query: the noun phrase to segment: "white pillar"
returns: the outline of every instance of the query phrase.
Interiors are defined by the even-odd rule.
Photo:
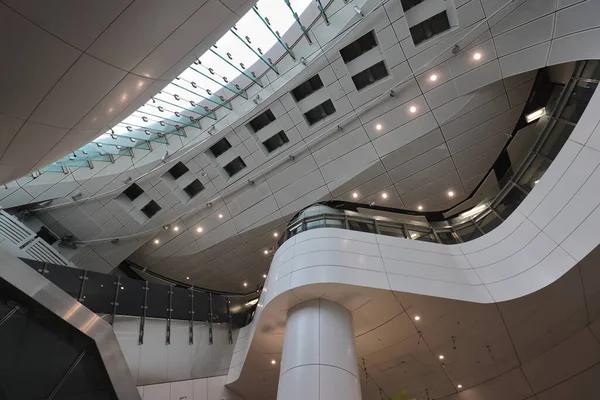
[[[302,303],[289,310],[285,332],[277,399],[282,400],[361,400],[361,392],[351,315],[343,306],[327,300],[313,299]]]

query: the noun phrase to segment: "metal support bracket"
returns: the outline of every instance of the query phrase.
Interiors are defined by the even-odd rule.
[[[81,303],[83,303],[85,298],[84,295],[84,289],[86,280],[90,279],[87,276],[87,270],[83,270],[83,275],[80,275],[79,278],[81,281],[80,287],[78,295],[78,301]]]
[[[212,345],[213,343],[213,328],[212,330],[213,324],[213,316],[212,297],[212,293],[209,293],[209,312],[208,316],[209,328],[209,344]]]
[[[144,301],[142,306],[141,307],[141,312],[139,334],[139,342],[138,340],[139,345],[143,345],[144,334],[145,326],[145,321],[147,310],[147,299],[149,288],[149,286],[148,281],[145,281],[145,284],[143,288],[144,292]]]
[[[167,311],[167,316],[166,337],[166,345],[170,345],[171,333],[171,327],[172,311],[173,311],[172,307],[172,303],[173,285],[172,287],[170,284],[168,293],[169,295],[169,303]]]
[[[229,344],[233,344],[232,329],[232,319],[230,309],[230,301],[228,297],[226,297],[226,305],[228,320],[228,332]]]
[[[115,287],[115,291],[114,300],[111,304],[113,308],[110,318],[110,324],[113,325],[115,316],[116,314],[118,304],[119,306],[118,300],[118,296],[120,287],[120,277],[121,276],[117,275],[117,280],[118,281],[114,282]]]
[[[193,331],[194,311],[194,290],[192,285],[190,288],[190,293],[189,297],[190,297],[189,326],[189,345],[193,345]]]

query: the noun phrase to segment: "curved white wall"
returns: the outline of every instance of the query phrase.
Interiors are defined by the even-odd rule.
[[[252,324],[240,331],[227,382],[243,381],[247,365],[246,358],[251,345],[264,343],[265,327],[282,318],[281,312],[300,299],[323,296],[322,284],[338,285],[349,295],[370,289],[378,289],[420,294],[480,303],[503,302],[533,293],[555,281],[572,268],[600,243],[600,197],[597,192],[600,187],[600,91],[596,91],[584,114],[557,158],[530,194],[507,220],[493,231],[468,243],[456,245],[443,245],[337,229],[317,229],[304,232],[289,239],[276,252],[255,319]]]

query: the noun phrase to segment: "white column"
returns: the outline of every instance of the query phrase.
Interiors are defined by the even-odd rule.
[[[302,303],[289,310],[286,326],[277,397],[278,400],[361,400],[361,392],[351,315],[342,305],[326,300],[314,299]]]

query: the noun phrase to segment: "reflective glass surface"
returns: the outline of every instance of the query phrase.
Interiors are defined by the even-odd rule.
[[[519,185],[528,190],[532,190],[542,177],[551,164],[548,160],[542,157],[537,156],[533,158],[527,170],[522,175],[518,182]]]
[[[83,303],[86,307],[97,313],[111,314],[113,310],[112,302],[114,301],[117,277],[115,276],[98,273],[90,271],[87,271],[87,275],[88,279],[85,285],[84,292],[85,298]]]
[[[374,222],[372,221],[360,221],[348,219],[348,225],[350,230],[365,232],[371,233],[375,233],[375,229]]]
[[[8,315],[16,304],[20,309],[6,319],[0,327],[0,340],[2,352],[0,359],[0,399],[48,399],[83,352],[86,353],[62,386],[55,394],[54,399],[117,400],[111,384],[94,342],[76,329],[4,281],[0,278],[0,319]]]
[[[137,280],[122,276],[120,278],[120,284],[118,296],[118,303],[116,313],[120,315],[129,315],[138,316],[142,315],[142,307],[144,303],[145,281]]]
[[[172,306],[172,318],[175,319],[185,320],[190,318],[190,310],[191,304],[190,289],[183,288],[179,287],[173,287]]]
[[[508,218],[512,213],[518,206],[526,196],[525,193],[515,186],[500,200],[498,204],[494,207],[497,213],[504,219]]]
[[[559,117],[560,118],[570,122],[577,123],[583,113],[598,84],[594,82],[578,81],[574,89],[569,97],[565,106]]]
[[[503,222],[502,221],[495,213],[491,212],[490,213],[478,221],[477,222],[480,228],[486,233],[490,232]]]
[[[481,233],[473,223],[468,223],[464,225],[459,227],[455,229],[457,233],[461,238],[463,242],[469,241],[479,237],[482,235]]]
[[[432,242],[437,242],[437,240],[431,231],[422,231],[416,230],[409,228],[408,233],[411,239],[419,241]]]
[[[437,236],[439,237],[442,243],[447,244],[456,244],[457,240],[456,239],[451,231],[436,231]]]
[[[404,238],[406,237],[404,231],[401,227],[388,226],[380,224],[378,225],[380,234],[390,236],[392,236]]]
[[[168,314],[167,310],[169,307],[169,286],[162,285],[154,283],[149,283],[149,288],[147,296],[147,312],[146,316],[150,317],[161,318],[167,318]]]

